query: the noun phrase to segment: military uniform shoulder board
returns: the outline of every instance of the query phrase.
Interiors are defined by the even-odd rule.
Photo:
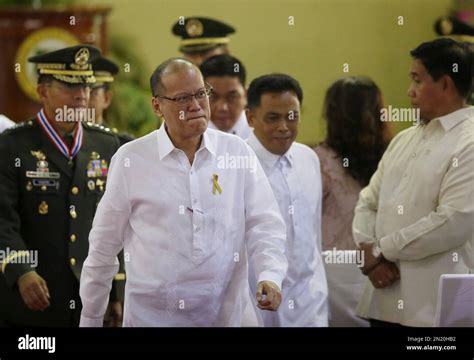
[[[83,124],[85,128],[97,131],[104,133],[112,134],[112,130],[110,128],[106,127],[103,126],[96,123],[90,122],[85,122]]]

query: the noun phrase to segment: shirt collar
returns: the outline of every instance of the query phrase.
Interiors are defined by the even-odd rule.
[[[245,116],[245,111],[242,111],[239,118],[232,129],[229,132],[229,133],[237,135],[242,132],[243,129],[247,123],[246,114]]]
[[[159,158],[161,160],[166,156],[176,149],[169,136],[166,130],[166,124],[164,121],[159,129],[157,134]],[[204,148],[208,150],[213,156],[216,156],[215,149],[215,140],[211,139],[209,135],[207,129],[203,135],[200,147],[198,151]]]
[[[455,111],[449,114],[442,116],[438,118],[434,119],[434,121],[439,121],[445,131],[448,132],[457,125],[471,117],[472,119],[474,116],[474,106],[469,106]]]
[[[286,162],[291,168],[293,165],[293,157],[292,153],[293,143],[289,150],[285,154],[281,155],[274,154],[267,150],[261,143],[255,135],[253,130],[251,130],[247,142],[252,148],[256,154],[260,161],[266,163],[267,166],[273,167],[281,160]]]
[[[216,126],[211,119],[208,124],[208,128],[216,130],[218,130]]]
[[[238,119],[234,125],[227,133],[237,135],[240,133],[247,123],[246,114],[245,116],[245,111],[246,110],[242,111]],[[208,126],[208,128],[218,130],[217,126],[214,124],[212,120],[210,120]]]

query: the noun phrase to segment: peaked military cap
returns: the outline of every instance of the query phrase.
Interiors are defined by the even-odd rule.
[[[454,17],[444,17],[439,19],[434,23],[435,30],[439,35],[452,37],[456,40],[474,43],[474,27]]]
[[[95,60],[100,57],[101,53],[98,48],[88,45],[78,45],[35,56],[29,58],[28,61],[36,64],[38,75],[51,75],[55,79],[59,81],[71,84],[94,84],[96,80],[94,76],[91,63]]]
[[[235,33],[235,29],[229,25],[217,20],[205,17],[191,17],[187,18],[181,19],[173,25],[172,30],[173,34],[181,37],[181,39],[179,50],[184,53],[190,53],[203,52],[209,50],[218,46],[228,44],[230,40],[228,37],[229,34]]]
[[[119,71],[119,67],[115,63],[108,59],[104,57],[100,57],[92,62],[92,67],[96,81],[95,86],[99,86],[105,83],[111,83],[114,81],[114,77]]]

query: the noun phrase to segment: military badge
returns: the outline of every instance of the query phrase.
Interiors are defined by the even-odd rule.
[[[38,210],[39,214],[44,215],[46,215],[48,212],[48,204],[44,201],[42,201],[39,206]]]
[[[89,180],[87,184],[88,184],[89,191],[90,189],[92,192],[95,188],[95,182],[93,180]]]
[[[202,35],[204,31],[204,29],[203,25],[201,21],[197,19],[190,19],[186,24],[185,28],[187,33],[190,37],[197,37]]]
[[[40,172],[47,172],[49,171],[48,167],[48,163],[46,160],[46,156],[40,150],[34,151],[32,149],[31,154],[35,157],[36,157],[38,161],[37,164],[37,171]]]
[[[100,159],[100,155],[96,152],[92,152],[90,158],[90,160],[87,166],[87,177],[89,178],[93,178],[106,177],[108,173],[108,164],[106,160],[104,159]],[[89,186],[89,189],[91,189],[91,186]]]
[[[97,185],[102,193],[104,191],[105,181],[101,180],[102,179],[97,179],[96,182],[96,187]]]
[[[102,159],[101,162],[101,175],[102,177],[106,177],[108,173],[108,165],[106,161],[107,160]]]
[[[38,166],[37,167],[36,171],[27,171],[25,175],[29,178],[49,178],[58,179],[61,175],[57,172],[50,172],[48,166],[48,162],[46,161],[46,157],[42,151],[38,150],[34,151],[32,149],[31,154],[38,160],[36,164]]]

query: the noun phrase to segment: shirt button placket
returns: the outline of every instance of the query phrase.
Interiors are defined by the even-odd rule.
[[[200,203],[198,199],[199,189],[197,188],[199,184],[195,173],[195,169],[191,168],[189,173],[190,185],[190,197],[192,202],[193,208],[192,220],[193,232],[192,236],[193,242],[192,246],[193,252],[193,256],[197,257],[202,256],[203,252],[202,235],[202,215],[199,210],[200,208]]]

